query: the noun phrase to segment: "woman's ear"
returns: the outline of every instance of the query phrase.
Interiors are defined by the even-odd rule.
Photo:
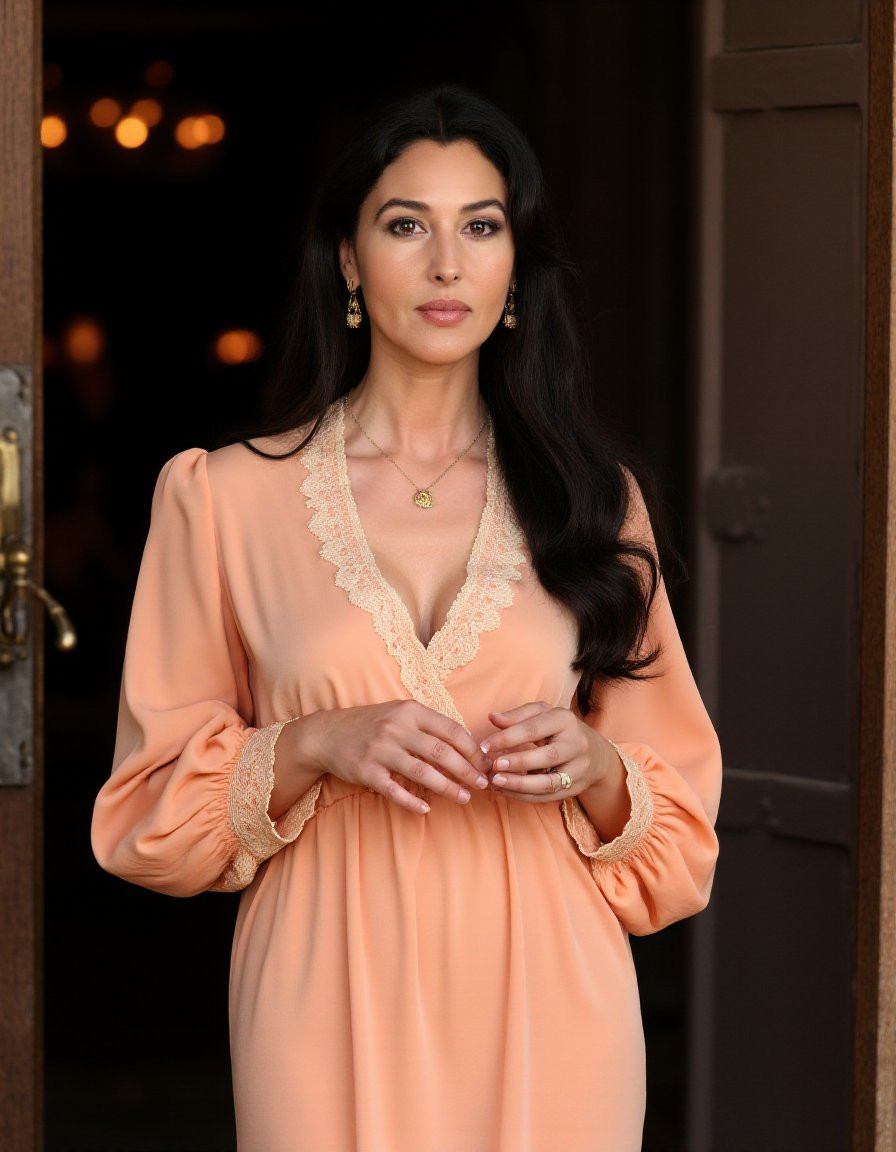
[[[339,254],[340,268],[342,273],[343,279],[347,280],[352,279],[356,289],[361,286],[358,280],[358,272],[355,264],[353,248],[349,240],[343,239],[339,245]]]

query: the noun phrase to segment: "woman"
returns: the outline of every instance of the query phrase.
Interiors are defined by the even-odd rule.
[[[640,1148],[645,1106],[644,1039],[628,933],[651,933],[706,906],[715,864],[721,754],[676,631],[650,512],[635,473],[596,431],[584,400],[590,387],[564,258],[536,158],[521,132],[487,99],[450,85],[397,101],[350,144],[321,188],[312,213],[274,415],[247,440],[179,452],[160,472],[128,636],[113,772],[95,802],[93,851],[104,869],[162,893],[241,892],[231,965],[231,1050],[239,1150],[246,1152],[630,1152]]]

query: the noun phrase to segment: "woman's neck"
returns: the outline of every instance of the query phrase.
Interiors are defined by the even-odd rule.
[[[462,378],[451,374],[422,378],[394,377],[387,379],[368,371],[362,381],[349,395],[348,402],[359,422],[372,437],[390,451],[411,452],[417,456],[437,456],[461,448],[477,434],[486,415],[486,409],[479,392],[478,381],[467,374]]]

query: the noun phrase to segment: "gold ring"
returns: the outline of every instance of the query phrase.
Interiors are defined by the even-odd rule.
[[[566,771],[559,772],[560,779],[560,783],[564,789],[568,789],[571,785],[572,782],[571,777]]]

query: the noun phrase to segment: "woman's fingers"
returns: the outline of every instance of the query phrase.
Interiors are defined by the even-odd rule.
[[[492,714],[493,723],[511,722],[483,742],[480,747],[490,757],[495,771],[528,771],[549,766],[557,762],[558,750],[549,742],[557,740],[569,726],[565,709],[553,708],[542,702],[535,702],[503,714],[497,713]],[[554,749],[546,753],[546,757],[530,761],[521,758],[529,755],[525,748],[537,753],[544,751],[545,747]]]
[[[494,760],[494,770],[496,774],[510,773],[515,774],[555,771],[563,768],[567,762],[577,754],[578,750],[568,741],[558,739],[534,748],[500,755]]]
[[[469,732],[459,723],[422,705],[417,705],[423,711],[418,730],[422,739],[415,739],[408,749],[434,767],[447,771],[461,782],[475,788],[484,788],[488,782],[486,777],[492,765]]]
[[[382,781],[382,785],[379,789],[391,802],[412,812],[423,815],[430,811],[430,805],[423,799],[410,792],[391,774],[386,772]]]
[[[484,790],[488,785],[488,778],[451,744],[430,733],[414,733],[409,736],[406,748],[407,755],[397,763],[396,768],[403,775],[424,787],[462,803],[466,803],[470,798],[471,790]],[[479,759],[485,761],[480,752]]]
[[[379,790],[401,805],[422,812],[419,798],[403,785],[401,778],[462,805],[471,799],[471,790],[487,789],[490,764],[468,731],[454,720],[416,702],[399,702],[385,714],[368,749],[370,765],[375,774]]]
[[[505,712],[489,712],[489,717],[498,729],[507,729],[513,725],[527,720],[537,715],[551,710],[551,706],[543,701],[538,701],[527,703]]]
[[[497,774],[492,783],[503,792],[512,793],[518,799],[540,802],[562,798],[566,795],[574,795],[578,788],[573,789],[573,775],[564,769],[548,772],[541,771],[528,774]]]
[[[498,731],[481,744],[493,762],[492,785],[500,791],[513,794],[515,798],[535,803],[542,803],[572,795],[588,786],[590,755],[588,745],[582,734],[580,722],[568,708],[554,707],[540,701],[528,703],[505,713],[493,713],[491,719]]]

